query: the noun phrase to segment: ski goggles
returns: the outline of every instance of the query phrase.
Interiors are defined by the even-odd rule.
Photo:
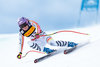
[[[21,29],[27,26],[28,24],[25,23],[19,26]]]

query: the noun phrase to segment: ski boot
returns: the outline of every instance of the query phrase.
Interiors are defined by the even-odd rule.
[[[73,42],[68,41],[68,47],[75,47],[79,44]]]
[[[56,51],[56,50],[44,47],[43,53],[44,52],[48,54],[53,52]]]

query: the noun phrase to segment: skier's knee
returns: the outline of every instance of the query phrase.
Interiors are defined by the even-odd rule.
[[[30,47],[36,50],[42,51],[41,50],[40,46],[39,46],[36,44],[38,43],[33,43]]]

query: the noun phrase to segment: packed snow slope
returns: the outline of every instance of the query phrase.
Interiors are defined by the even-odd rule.
[[[85,33],[89,33],[91,35],[87,36],[83,35],[74,33],[62,33],[56,34],[52,36],[54,39],[55,40],[61,40],[70,41],[79,42],[83,43],[89,40],[91,42],[89,43],[84,46],[80,48],[77,48],[76,50],[69,54],[65,55],[62,53],[60,53],[56,55],[46,59],[40,62],[35,64],[34,61],[34,59],[39,57],[42,56],[43,56],[43,54],[35,53],[30,53],[24,58],[20,59],[20,60],[16,58],[17,55],[19,51],[18,48],[19,44],[18,46],[18,34],[1,34],[0,37],[0,66],[3,67],[100,67],[100,41],[99,43],[100,39],[100,25],[97,25],[93,26],[85,28],[69,29],[72,30]],[[23,56],[27,51],[32,50],[27,43],[28,38],[25,38],[25,42],[23,52]],[[49,33],[53,33],[55,31],[50,31],[52,32],[47,32],[49,35]],[[46,46],[52,48],[54,47],[48,46]],[[57,48],[56,46],[55,48]]]

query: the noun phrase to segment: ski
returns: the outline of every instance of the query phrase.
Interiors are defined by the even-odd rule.
[[[54,55],[54,53],[55,55],[57,50],[55,50],[55,51],[44,56],[34,60],[34,64],[35,63],[39,62],[49,57]]]
[[[76,49],[76,46],[69,49],[65,49],[64,51],[64,54],[67,54],[71,52]]]
[[[44,56],[36,59],[35,58],[34,63],[37,63],[47,58],[57,54],[63,52],[59,50],[55,50],[55,51]],[[73,48],[63,50],[65,55],[66,54],[67,54],[71,52],[75,49],[77,48],[75,47],[71,47]]]

